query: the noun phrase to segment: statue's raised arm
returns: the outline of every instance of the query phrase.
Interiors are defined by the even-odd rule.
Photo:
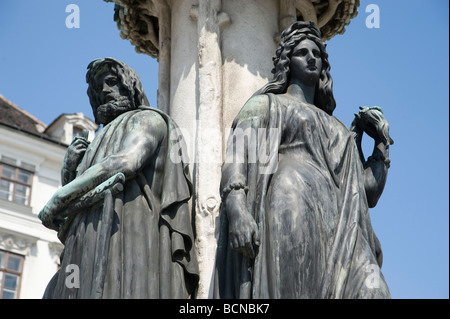
[[[360,112],[355,114],[355,118],[352,123],[350,129],[354,134],[356,143],[358,148],[361,161],[364,166],[364,183],[369,207],[374,207],[377,203],[383,191],[387,178],[387,174],[390,166],[389,151],[389,146],[395,143],[389,134],[389,125],[383,114],[381,107],[360,107]],[[365,160],[362,149],[362,144],[363,131],[374,140],[374,146],[372,154]]]

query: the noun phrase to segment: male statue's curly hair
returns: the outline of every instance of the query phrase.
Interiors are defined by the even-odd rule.
[[[290,81],[290,62],[293,50],[302,41],[308,39],[314,42],[319,48],[321,52],[322,68],[319,81],[316,86],[314,105],[331,115],[336,107],[336,103],[333,95],[333,91],[332,87],[333,83],[330,73],[330,65],[328,59],[328,54],[326,51],[326,45],[321,38],[321,32],[313,22],[297,21],[282,32],[280,45],[276,52],[276,55],[273,59],[274,67],[272,71],[274,75],[273,79],[257,92],[258,94],[271,93],[279,94],[286,93],[288,85]]]

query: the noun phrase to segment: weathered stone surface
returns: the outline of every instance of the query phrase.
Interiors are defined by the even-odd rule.
[[[120,36],[124,39],[128,39],[135,46],[138,53],[144,53],[156,58],[159,56],[159,36],[158,32],[162,24],[171,22],[162,20],[161,11],[161,7],[173,7],[179,5],[170,0],[147,0],[143,1],[127,0],[104,0],[107,2],[116,2],[114,19],[120,31]],[[297,20],[314,22],[320,27],[323,39],[327,40],[338,34],[344,34],[345,28],[357,14],[357,9],[360,4],[360,0],[280,0],[279,5],[283,8],[292,12],[281,17],[281,31],[291,23]]]

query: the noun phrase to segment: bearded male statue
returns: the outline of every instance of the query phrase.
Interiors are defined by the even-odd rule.
[[[185,145],[176,123],[163,112],[150,107],[137,74],[126,64],[111,58],[93,60],[89,65],[87,74],[88,94],[96,122],[103,125],[102,129],[90,144],[84,137],[76,137],[68,149],[62,169],[62,186],[40,212],[39,217],[45,226],[58,232],[58,237],[65,246],[61,259],[61,268],[51,280],[44,294],[45,298],[188,298],[195,294],[199,277],[198,266],[194,249],[194,237],[188,202],[192,194],[192,185],[187,161],[181,145]],[[67,284],[68,271],[74,267],[78,270],[76,284]]]

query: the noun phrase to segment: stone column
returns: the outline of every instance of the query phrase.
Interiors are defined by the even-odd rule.
[[[196,137],[194,141],[195,159],[193,175],[196,191],[194,202],[196,237],[196,246],[199,259],[199,266],[202,271],[198,293],[200,298],[209,296],[209,284],[213,273],[216,244],[215,226],[220,204],[220,197],[218,185],[220,181],[222,156],[222,146],[223,138],[222,125],[223,85],[221,39],[221,27],[228,24],[229,18],[227,14],[221,11],[222,7],[222,0],[199,0],[197,5],[191,6],[190,17],[197,22],[198,54],[198,63],[197,90],[198,94],[196,124]]]
[[[157,102],[158,108],[170,114],[170,78],[171,56],[171,9],[166,1],[157,2],[157,10],[159,19],[166,21],[168,23],[159,24],[159,35],[158,33],[159,51],[158,62],[159,62],[158,85]]]

